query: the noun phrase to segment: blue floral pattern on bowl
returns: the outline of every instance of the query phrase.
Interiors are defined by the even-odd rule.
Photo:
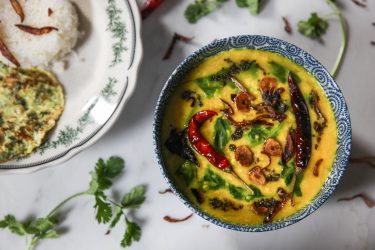
[[[158,100],[154,117],[153,132],[155,150],[161,171],[167,182],[175,194],[181,199],[183,203],[195,213],[205,219],[219,226],[229,229],[246,232],[261,232],[279,229],[288,226],[297,222],[308,216],[320,207],[329,197],[335,189],[344,173],[347,166],[351,148],[351,126],[349,112],[344,98],[338,86],[332,77],[322,64],[311,55],[298,47],[294,45],[276,38],[258,35],[242,35],[244,36],[231,37],[214,41],[208,45],[200,49],[189,56],[176,68],[166,83]],[[182,81],[188,72],[189,72],[201,63],[204,59],[223,51],[242,48],[247,48],[274,52],[280,54],[305,68],[309,72],[316,78],[323,88],[331,103],[336,118],[338,135],[338,147],[336,157],[331,172],[323,186],[319,192],[307,206],[291,216],[279,221],[261,225],[244,225],[229,223],[214,217],[202,211],[187,199],[173,182],[173,179],[164,166],[164,162],[161,155],[161,150],[163,143],[160,138],[161,138],[162,121],[168,100],[174,90]]]

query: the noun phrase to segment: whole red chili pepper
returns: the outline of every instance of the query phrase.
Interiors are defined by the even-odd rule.
[[[145,19],[156,9],[165,1],[163,0],[147,0],[145,4],[144,5],[143,9],[141,11],[142,18],[143,20]]]
[[[209,143],[202,135],[199,130],[199,129],[206,120],[214,116],[218,115],[215,111],[204,110],[206,111],[201,111],[195,114],[191,119],[189,125],[188,136],[189,134],[189,140],[192,146],[196,151],[207,159],[211,164],[220,169],[226,172],[231,172],[231,167],[228,159],[227,159],[213,148]]]
[[[289,73],[288,80],[289,90],[290,88],[291,103],[295,116],[297,128],[296,131],[295,138],[296,168],[292,194],[290,199],[291,203],[291,207],[295,205],[293,200],[296,184],[297,177],[301,175],[303,169],[307,167],[311,157],[311,149],[312,139],[310,119],[308,108],[305,101],[303,96],[296,82],[291,73]]]
[[[199,129],[203,124],[206,120],[219,114],[215,112],[209,110],[205,110],[196,113],[191,119],[189,124],[188,133],[188,137],[190,142],[192,146],[197,152],[203,156],[213,165],[219,169],[226,172],[232,174],[236,178],[243,183],[246,188],[253,192],[253,191],[244,180],[243,180],[234,172],[232,167],[228,159],[215,150],[203,136],[200,132]]]
[[[291,101],[292,107],[295,115],[297,128],[295,141],[296,145],[296,164],[297,168],[304,169],[306,168],[309,162],[311,155],[311,143],[312,137],[311,130],[310,117],[307,105],[301,92],[293,76],[289,72],[288,81],[290,91]]]

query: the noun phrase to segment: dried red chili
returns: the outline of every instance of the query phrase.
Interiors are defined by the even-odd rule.
[[[165,1],[163,0],[147,0],[143,7],[141,11],[141,15],[143,20],[145,19],[156,9]]]
[[[42,35],[47,34],[53,31],[58,31],[58,28],[50,26],[42,27],[40,28],[36,28],[31,26],[19,24],[14,25],[21,30],[28,33],[35,35]]]
[[[181,35],[177,33],[174,33],[174,35],[170,44],[163,58],[163,60],[165,60],[169,59],[177,42],[177,41],[181,41],[186,43],[187,42],[191,41],[194,38],[192,37],[188,37]]]
[[[3,41],[2,40],[0,37],[0,50],[1,54],[11,62],[18,67],[20,67],[20,63],[18,61],[10,51]]]
[[[351,197],[346,198],[342,198],[338,199],[338,202],[343,201],[350,201],[357,198],[361,198],[369,208],[371,208],[375,206],[375,202],[370,198],[366,195],[362,193],[355,195]]]
[[[20,4],[17,0],[10,0],[10,2],[14,10],[19,17],[20,17],[21,23],[24,21],[25,16],[22,8]]]
[[[375,167],[375,157],[373,156],[368,156],[364,157],[356,158],[351,158],[350,157],[349,162],[354,163],[364,163],[370,166],[371,167]]]
[[[364,3],[357,0],[352,0],[352,2],[358,6],[363,7],[364,8],[368,6]]]
[[[173,193],[173,191],[169,188],[162,191],[157,192],[160,194]]]
[[[192,214],[188,215],[188,216],[181,219],[174,218],[170,216],[164,216],[164,218],[163,219],[168,222],[172,223],[176,223],[185,221],[189,219],[194,215]]]
[[[284,30],[289,34],[293,33],[292,32],[292,29],[288,19],[286,17],[282,17],[282,19],[284,23]]]
[[[228,159],[215,150],[213,146],[209,144],[209,143],[202,135],[199,130],[205,121],[209,119],[214,116],[218,115],[215,111],[205,110],[204,111],[200,111],[193,115],[189,123],[188,132],[188,137],[191,145],[199,154],[203,156],[214,166],[219,169],[223,171],[231,174],[240,181],[250,190],[253,191],[233,170]]]
[[[199,129],[205,121],[212,117],[217,115],[217,113],[213,111],[205,110],[206,111],[201,111],[195,114],[191,119],[189,124],[188,135],[189,140],[192,146],[197,152],[203,156],[213,165],[223,171],[227,172],[231,172],[231,167],[228,159],[227,159],[213,148],[205,138],[201,134]]]
[[[311,131],[311,127],[309,111],[303,96],[292,74],[289,74],[288,81],[290,92],[292,108],[295,115],[297,127],[296,132],[296,137],[295,141],[296,145],[296,164],[297,168],[304,169],[306,168],[309,162],[311,155],[311,142],[312,138]]]
[[[295,140],[295,135],[296,133],[294,129],[290,129],[288,134],[286,140],[284,151],[282,155],[282,163],[285,164],[291,159],[292,159],[295,149],[294,150]]]

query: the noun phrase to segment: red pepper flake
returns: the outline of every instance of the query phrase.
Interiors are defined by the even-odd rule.
[[[56,27],[48,26],[40,28],[36,28],[31,26],[19,24],[14,25],[21,30],[28,33],[35,35],[42,35],[47,34],[53,31],[58,31],[58,29]]]
[[[168,222],[172,223],[176,223],[185,221],[189,219],[194,215],[192,214],[191,214],[186,217],[181,219],[177,219],[169,216],[164,216],[164,218],[163,219]]]
[[[314,176],[318,177],[319,175],[319,167],[323,161],[323,159],[320,159],[315,163],[313,171]]]
[[[1,54],[11,62],[18,67],[20,67],[20,63],[18,61],[10,51],[3,41],[2,41],[0,37],[0,50]]]
[[[174,33],[174,35],[170,44],[163,58],[163,60],[165,60],[169,59],[177,42],[177,41],[181,41],[186,43],[191,41],[194,38],[192,37],[188,37],[181,35],[177,33]]]
[[[162,191],[159,191],[159,195],[160,194],[173,193],[173,191],[169,188]]]
[[[366,195],[362,193],[355,195],[351,197],[338,199],[338,202],[343,201],[349,201],[353,200],[357,198],[361,198],[365,203],[367,206],[367,207],[371,208],[375,206],[375,202],[370,198]]]
[[[351,163],[364,163],[371,167],[374,167],[375,169],[375,156],[365,156],[367,157],[354,158],[350,158],[349,161]]]
[[[143,9],[141,11],[142,18],[143,20],[145,19],[156,9],[165,1],[163,0],[147,0],[143,7]]]
[[[48,14],[49,18],[53,13],[53,10],[50,8],[48,8]]]
[[[352,0],[352,2],[358,6],[363,7],[364,8],[368,6],[364,3],[357,0]]]
[[[21,22],[23,22],[25,17],[23,10],[19,2],[17,1],[19,0],[10,0],[10,2],[14,10],[20,18]]]
[[[292,32],[292,29],[290,24],[287,18],[286,17],[282,17],[284,24],[284,30],[289,34],[293,33]]]

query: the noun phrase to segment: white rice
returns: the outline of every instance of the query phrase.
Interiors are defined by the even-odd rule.
[[[59,31],[54,31],[40,36],[27,33],[15,27],[15,24],[21,24],[20,18],[13,9],[9,0],[0,0],[0,37],[20,63],[22,67],[41,66],[48,66],[54,61],[59,60],[70,52],[74,47],[78,38],[78,18],[76,10],[70,0],[18,0],[23,9],[26,18],[22,24],[38,28],[49,26],[57,27]],[[7,59],[0,55],[0,61],[10,65],[10,63]],[[54,12],[50,17],[48,14],[49,7]]]

